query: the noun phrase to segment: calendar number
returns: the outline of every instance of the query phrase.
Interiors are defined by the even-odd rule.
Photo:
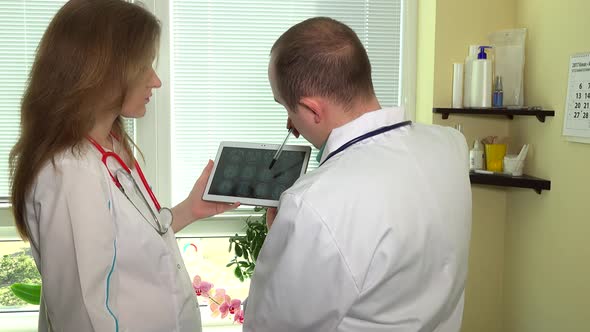
[[[583,118],[584,119],[588,119],[589,117],[589,115],[590,113],[586,112],[584,112],[583,115],[582,119]]]

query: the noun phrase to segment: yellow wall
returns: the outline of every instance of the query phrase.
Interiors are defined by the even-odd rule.
[[[473,186],[473,228],[463,332],[497,331],[518,332],[557,331],[590,331],[590,211],[584,206],[590,206],[590,145],[568,142],[561,137],[569,55],[579,52],[590,52],[590,21],[586,18],[590,10],[590,0],[569,0],[565,3],[548,0],[503,0],[495,1],[473,0],[420,0],[418,53],[417,118],[419,122],[447,125],[462,123],[467,140],[471,145],[475,138],[490,135],[509,136],[512,152],[525,143],[533,143],[524,172],[552,180],[552,190],[539,195],[530,190]],[[513,119],[452,116],[448,121],[432,115],[432,106],[445,107],[451,105],[452,62],[464,62],[468,44],[486,43],[488,33],[502,29],[524,27],[528,29],[525,87],[526,104],[556,110],[556,116],[542,123],[531,117]]]
[[[568,0],[564,2],[549,0],[519,0],[517,6],[517,25],[528,29],[526,74],[525,79],[525,97],[528,105],[537,105],[556,110],[556,116],[543,124],[522,119],[513,122],[508,129],[517,143],[533,143],[534,152],[527,164],[525,171],[552,180],[552,190],[539,196],[519,191],[510,191],[507,198],[506,246],[505,255],[505,332],[577,331],[590,332],[590,144],[570,143],[561,136],[567,87],[569,58],[573,53],[590,52],[590,0]]]
[[[417,122],[431,124],[433,120],[431,111],[433,106],[434,70],[435,36],[436,10],[436,0],[420,0],[418,3],[417,60],[416,71],[416,118]]]
[[[473,144],[474,139],[490,135],[508,136],[508,123],[506,119],[462,116],[452,116],[447,120],[442,120],[439,114],[433,117],[432,106],[447,107],[451,105],[452,62],[463,62],[467,55],[468,45],[486,43],[488,34],[493,31],[514,27],[516,22],[515,5],[513,0],[486,1],[482,0],[433,0],[425,2],[421,0],[419,17],[417,115],[417,121],[452,126],[458,123],[463,125],[464,133],[469,144]],[[473,194],[473,223],[469,265],[469,273],[466,289],[466,300],[462,332],[494,332],[502,330],[503,300],[504,244],[506,209],[506,190],[488,186],[472,186]],[[434,23],[434,32],[430,27]],[[532,191],[529,195],[536,195]]]

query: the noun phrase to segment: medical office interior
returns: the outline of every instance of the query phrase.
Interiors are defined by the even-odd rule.
[[[524,173],[547,181],[518,189],[510,183],[472,183],[473,222],[462,332],[491,332],[590,331],[590,244],[590,215],[587,208],[590,196],[590,144],[571,141],[564,133],[571,56],[590,53],[590,0],[391,0],[256,1],[150,0],[143,3],[161,19],[163,31],[156,68],[165,86],[156,92],[144,119],[127,125],[149,162],[145,170],[164,206],[183,198],[208,158],[213,158],[220,140],[238,140],[279,144],[285,136],[285,113],[274,103],[267,80],[268,51],[277,37],[290,26],[310,16],[330,16],[350,25],[365,43],[372,62],[378,97],[388,104],[405,106],[408,119],[461,129],[471,149],[475,140],[494,135],[506,141],[508,152],[517,155],[524,144],[530,145],[524,164]],[[18,106],[35,47],[50,18],[65,1],[0,0],[0,220],[0,331],[36,331],[38,306],[27,304],[13,297],[9,287],[16,282],[40,282],[27,247],[16,235],[7,198],[9,189],[7,158],[18,132]],[[526,28],[523,86],[525,106],[551,111],[541,116],[462,114],[440,114],[433,110],[453,107],[453,63],[465,63],[470,45],[488,45],[492,32]],[[198,274],[235,298],[246,298],[249,280],[241,282],[227,265],[235,256],[234,251],[228,253],[228,237],[243,231],[245,218],[257,212],[244,208],[194,224],[176,235],[191,278]],[[205,331],[239,331],[242,327],[230,319],[215,318],[208,306],[201,306]],[[302,139],[291,138],[290,144],[305,144]],[[219,50],[218,57],[207,56]]]

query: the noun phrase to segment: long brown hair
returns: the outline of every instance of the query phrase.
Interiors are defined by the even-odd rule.
[[[287,109],[295,110],[301,98],[308,96],[320,96],[328,98],[344,106],[348,106],[358,96],[374,96],[374,91],[371,75],[371,67],[367,53],[356,33],[348,26],[336,20],[325,17],[314,17],[301,22],[288,29],[275,43],[271,49],[277,84],[279,94],[285,101]]]
[[[127,89],[151,64],[156,54],[161,30],[158,20],[147,10],[137,5],[120,0],[71,0],[60,9],[52,20],[40,41],[21,105],[21,134],[10,154],[11,184],[11,200],[17,229],[24,240],[29,238],[25,222],[25,206],[26,198],[39,172],[48,161],[53,162],[56,155],[69,149],[80,154],[81,145],[93,127],[97,114],[121,108]],[[119,138],[125,152],[131,157],[134,143],[124,130],[122,119],[119,115],[111,131]]]

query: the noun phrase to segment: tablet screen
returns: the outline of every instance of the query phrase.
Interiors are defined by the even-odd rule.
[[[243,198],[252,198],[266,200],[278,200],[281,194],[294,183],[305,170],[307,164],[306,151],[291,151],[283,150],[279,158],[271,169],[268,168],[276,150],[235,147],[225,146],[218,158],[214,175],[207,194],[223,196],[231,196]]]

